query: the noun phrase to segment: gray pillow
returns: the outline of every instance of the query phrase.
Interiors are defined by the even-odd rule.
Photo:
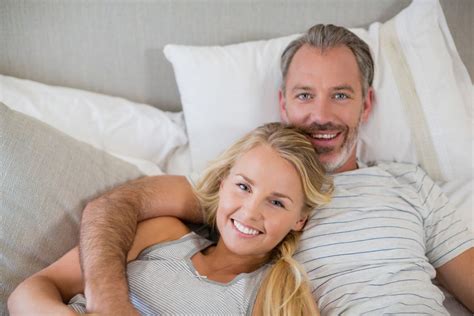
[[[48,265],[78,243],[79,224],[82,211],[87,201],[114,186],[141,175],[137,168],[89,145],[78,141],[35,119],[15,111],[0,103],[0,262],[0,315],[8,315],[6,303],[8,296],[17,285],[28,276]]]

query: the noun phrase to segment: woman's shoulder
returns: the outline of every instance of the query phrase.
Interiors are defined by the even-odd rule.
[[[142,250],[154,244],[159,243],[176,240],[189,233],[190,229],[180,220],[174,217],[158,217],[144,221],[138,224],[135,238],[131,249],[128,256],[128,261],[135,259]]]
[[[190,229],[179,219],[175,217],[165,216],[149,219],[139,223],[137,227],[137,237],[140,235],[151,236],[153,234],[155,239],[163,239],[157,242],[168,241],[178,239],[184,235],[190,232]]]

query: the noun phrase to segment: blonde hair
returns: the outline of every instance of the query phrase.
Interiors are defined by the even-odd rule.
[[[219,200],[219,190],[221,182],[227,176],[237,160],[245,153],[259,145],[266,145],[271,147],[283,158],[293,164],[300,177],[303,189],[304,197],[303,215],[308,215],[313,208],[329,202],[333,187],[331,178],[325,174],[324,168],[317,159],[317,155],[312,145],[299,128],[284,125],[280,123],[270,123],[259,127],[247,134],[235,143],[210,164],[197,184],[195,190],[202,209],[210,225],[215,226],[215,221]],[[292,257],[297,248],[301,232],[291,231],[273,251],[271,257],[273,264],[263,280],[257,299],[262,304],[256,304],[254,312],[258,315],[295,315],[318,314],[305,272],[299,263]]]

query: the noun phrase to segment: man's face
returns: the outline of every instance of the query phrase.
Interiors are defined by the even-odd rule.
[[[299,126],[305,129],[323,164],[328,172],[341,172],[356,169],[356,145],[358,137],[358,130],[361,123],[366,121],[370,112],[372,104],[372,89],[370,88],[365,97],[363,97],[360,73],[355,57],[350,49],[345,46],[340,46],[328,49],[323,53],[318,49],[305,45],[296,52],[289,67],[286,82],[286,90],[284,94],[280,90],[279,97],[282,122]]]

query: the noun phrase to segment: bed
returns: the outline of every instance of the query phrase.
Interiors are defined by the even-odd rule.
[[[199,173],[209,160],[239,135],[262,123],[279,120],[276,97],[281,78],[278,66],[279,54],[290,40],[315,23],[332,23],[348,27],[369,43],[376,61],[376,106],[373,119],[361,133],[359,157],[362,161],[385,160],[409,162],[421,165],[443,188],[473,230],[472,206],[473,184],[473,127],[472,114],[474,90],[471,79],[474,73],[474,1],[396,0],[143,0],[100,1],[3,0],[0,4],[0,139],[0,314],[7,315],[6,298],[20,281],[52,262],[77,243],[81,211],[87,201],[118,184],[144,175]],[[447,293],[446,305],[453,315],[463,315],[468,312]]]

